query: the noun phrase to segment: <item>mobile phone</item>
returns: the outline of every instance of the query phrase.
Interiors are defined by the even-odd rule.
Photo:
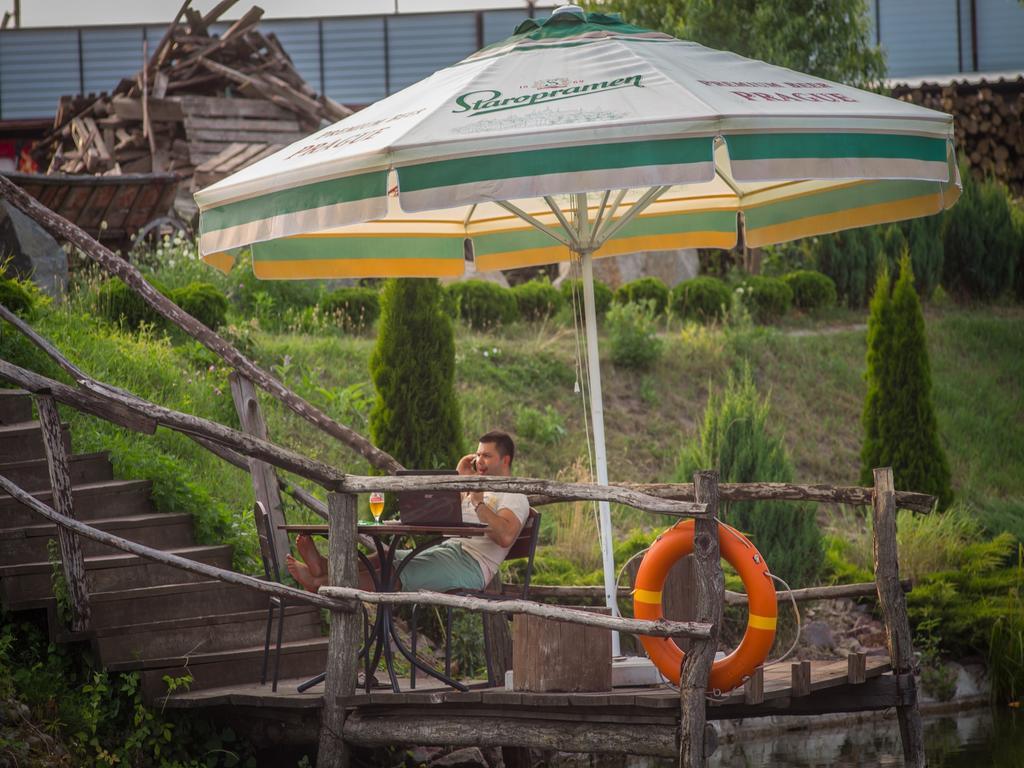
[[[471,467],[474,472],[477,471],[477,458],[475,455],[471,460]]]

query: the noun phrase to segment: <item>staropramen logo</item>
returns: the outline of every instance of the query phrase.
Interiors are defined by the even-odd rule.
[[[547,103],[586,96],[629,87],[643,87],[641,81],[642,75],[631,76],[570,86],[565,79],[559,78],[534,83],[532,89],[517,95],[507,95],[498,90],[490,89],[469,92],[456,97],[455,102],[458,108],[452,110],[453,113],[463,113],[472,117],[502,111],[532,106],[539,103]]]

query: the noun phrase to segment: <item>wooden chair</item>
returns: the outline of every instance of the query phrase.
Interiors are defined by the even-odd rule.
[[[265,577],[269,581],[281,583],[281,573],[280,569],[281,557],[277,550],[276,542],[271,529],[271,519],[263,504],[257,500],[254,505],[254,513]],[[266,684],[270,650],[270,643],[275,610],[278,614],[276,644],[274,652],[274,663],[272,687],[273,693],[277,690],[280,656],[285,618],[286,600],[272,595],[269,600],[262,669],[260,684]]]

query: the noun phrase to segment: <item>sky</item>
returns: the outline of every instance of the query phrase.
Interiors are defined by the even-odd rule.
[[[21,0],[21,27],[69,27],[116,24],[169,23],[180,6],[180,0],[72,0]],[[236,19],[255,4],[264,9],[264,18],[328,17],[332,16],[385,14],[394,12],[405,13],[478,10],[501,8],[527,8],[526,0],[240,0],[222,19]],[[192,7],[204,13],[217,4],[216,0],[193,0]],[[13,0],[0,0],[0,12],[13,9]],[[552,0],[540,0],[534,4],[542,8],[557,4]]]

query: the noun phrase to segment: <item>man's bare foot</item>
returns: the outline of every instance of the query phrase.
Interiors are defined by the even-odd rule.
[[[296,548],[308,569],[311,576],[317,578],[325,575],[327,564],[326,560],[321,554],[313,541],[312,537],[306,534],[299,534],[296,538]]]
[[[314,593],[318,591],[319,587],[325,585],[327,581],[326,576],[313,576],[307,564],[296,559],[290,554],[286,556],[286,568],[293,578],[306,590]]]

